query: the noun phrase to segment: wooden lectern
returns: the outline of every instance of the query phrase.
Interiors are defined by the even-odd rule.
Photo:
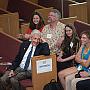
[[[53,79],[56,79],[57,81],[57,76],[56,61],[56,55],[45,56],[41,55],[42,56],[36,56],[32,58],[32,78],[33,90],[43,90],[44,85],[50,82],[52,78]]]

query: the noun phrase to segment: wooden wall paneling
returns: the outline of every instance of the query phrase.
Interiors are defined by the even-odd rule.
[[[10,13],[10,12],[1,8],[0,9],[0,16],[2,14],[6,14]]]
[[[71,4],[76,4],[79,3],[73,0],[68,0],[68,3]]]
[[[89,30],[90,32],[90,24],[83,22],[79,20],[76,20],[74,23],[74,27],[75,25],[76,30],[79,35],[79,37],[82,31],[86,31]]]
[[[62,13],[63,13],[62,16],[63,18],[64,16],[64,18],[69,16],[69,9],[68,4],[69,6],[68,0],[38,0],[38,4],[45,7],[50,8],[48,7],[53,7],[57,9]],[[63,1],[63,2],[62,3],[62,1]],[[62,7],[63,7],[63,8],[62,9]],[[63,11],[64,12],[62,12],[62,11]]]
[[[26,1],[30,1],[34,3],[38,4],[38,0],[28,0]]]
[[[6,33],[10,34],[10,28],[9,19],[7,15],[8,14],[2,14],[4,15],[0,15],[0,27],[4,29],[2,30]]]
[[[8,2],[8,0],[0,0],[0,8],[7,10]]]
[[[3,28],[0,27],[0,32],[3,32]]]
[[[42,8],[46,8],[41,6],[26,0],[9,0],[9,1],[8,5],[7,10],[11,12],[18,12],[19,14],[20,19],[24,20],[24,22],[28,23],[30,20],[30,18],[32,14],[35,10],[35,9]]]
[[[19,18],[18,13],[8,13],[10,14],[6,14],[0,15],[0,27],[3,28],[3,31],[8,34],[14,37],[16,37],[16,36],[19,32]]]
[[[88,22],[90,25],[90,0],[86,0],[87,2],[87,8],[88,16],[87,19],[88,17]]]
[[[73,17],[64,18],[60,19],[60,23],[61,22],[65,24],[75,24],[73,23],[77,20],[77,16]]]
[[[17,37],[17,34],[19,34],[19,16],[17,12],[16,13],[12,13],[8,14],[9,19],[10,31],[10,35],[16,37]]]
[[[83,2],[85,3],[72,4],[69,5],[69,15],[70,17],[77,16],[77,19],[84,22],[88,22],[87,15],[87,2]]]
[[[54,8],[52,7],[49,8],[39,9],[34,10],[37,11],[39,14],[40,12],[40,14],[43,18],[45,22],[45,24],[47,24],[48,16],[49,12]]]

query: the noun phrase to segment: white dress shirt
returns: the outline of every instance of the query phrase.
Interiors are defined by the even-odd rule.
[[[23,57],[23,58],[20,64],[20,67],[24,69],[25,65],[28,55],[31,50],[32,44],[30,44],[24,56]],[[31,58],[34,56],[34,51],[35,53],[36,46],[33,46],[33,48]],[[31,70],[31,60],[30,58],[30,63],[28,69],[26,70]]]

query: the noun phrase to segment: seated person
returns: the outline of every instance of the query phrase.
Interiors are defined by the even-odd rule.
[[[29,27],[27,31],[26,29],[25,38],[26,39],[28,39],[30,36],[31,32],[35,29],[38,29],[41,33],[42,31],[42,30],[45,24],[43,19],[39,13],[38,12],[34,12],[31,17]]]
[[[59,21],[61,17],[61,13],[56,9],[52,9],[49,13],[48,18],[48,23],[50,24],[45,25],[42,31],[42,36],[47,42],[49,45],[51,54],[52,53],[56,53],[57,49],[57,44],[59,38],[59,41],[62,39],[60,38],[64,36],[64,31],[65,25]],[[60,41],[59,43],[60,45]]]
[[[47,43],[42,41],[41,39],[41,35],[40,31],[35,29],[35,31],[34,29],[31,33],[31,41],[26,41],[21,44],[19,51],[15,59],[12,63],[12,64],[5,73],[0,79],[0,85],[1,83],[0,87],[1,86],[0,90],[6,90],[6,86],[10,85],[8,84],[10,83],[12,87],[12,90],[21,90],[21,87],[19,81],[22,80],[26,79],[30,77],[31,77],[32,74],[31,69],[31,59],[33,56],[44,55],[49,55],[50,53],[49,47]]]
[[[90,78],[90,77],[87,76],[90,76],[90,31],[83,31],[81,34],[81,46],[78,52],[75,57],[76,62],[79,63],[77,67],[76,68],[77,72],[69,75],[65,78],[67,78],[68,89],[66,90],[76,90],[76,84],[78,81]],[[71,72],[73,71],[69,71],[69,73]]]
[[[64,83],[66,83],[65,78],[68,74],[70,74],[69,70],[68,69],[70,68],[72,72],[77,72],[75,71],[77,70],[74,71],[74,66],[73,68],[74,64],[74,61],[75,55],[77,52],[79,48],[79,38],[76,32],[76,30],[74,26],[70,24],[68,24],[66,25],[64,31],[65,29],[65,33],[64,40],[62,42],[61,46],[59,50],[60,52],[58,54],[59,56],[57,58],[58,63],[57,64],[58,72],[58,76],[61,83],[64,89],[65,89],[66,84]]]

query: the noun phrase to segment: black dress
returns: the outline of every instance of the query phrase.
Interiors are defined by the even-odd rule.
[[[62,57],[63,59],[69,57],[77,52],[77,51],[79,47],[79,40],[77,39],[76,38],[73,42],[70,40],[64,42],[64,46],[61,46],[61,48],[63,52],[63,56]],[[70,61],[62,62],[57,62],[57,70],[58,72],[62,70],[70,67],[74,65],[75,64],[77,63],[73,61],[75,60],[68,60]],[[73,47],[71,49],[70,43],[72,42],[73,43]]]

